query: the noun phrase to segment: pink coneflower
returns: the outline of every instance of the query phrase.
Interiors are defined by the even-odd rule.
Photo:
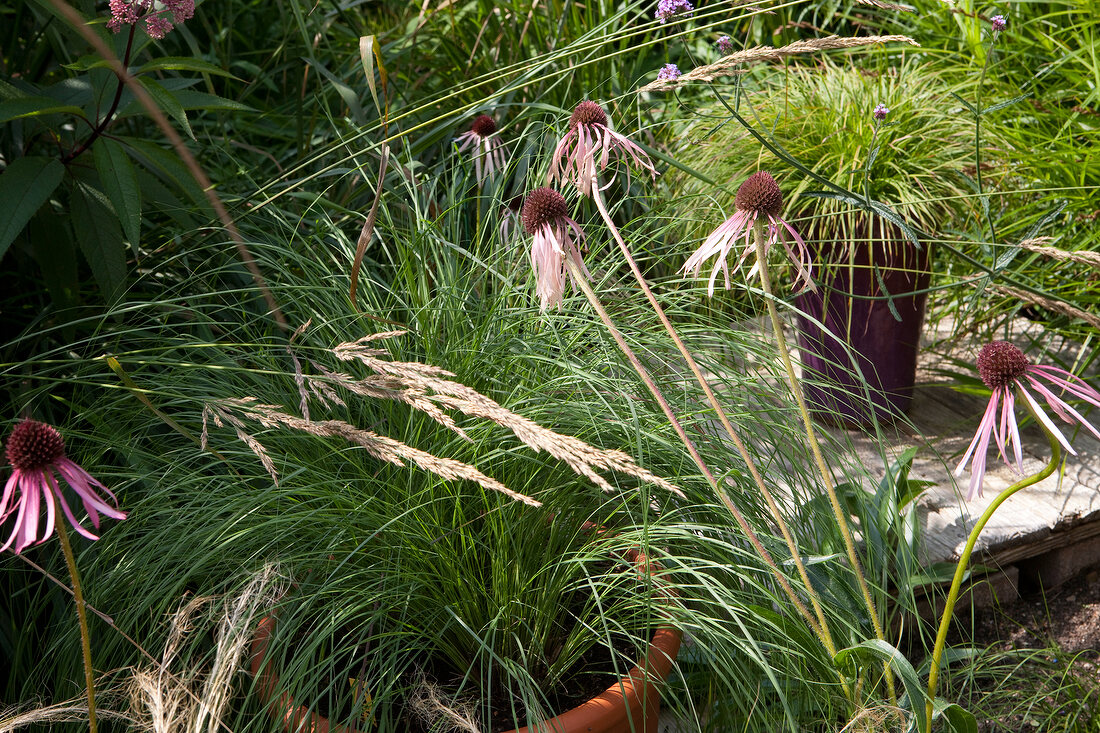
[[[65,456],[63,439],[54,427],[32,420],[25,420],[15,427],[6,444],[6,455],[13,468],[13,473],[6,483],[0,503],[0,524],[17,510],[13,532],[0,550],[5,550],[14,543],[14,552],[19,553],[27,546],[45,541],[54,533],[58,503],[69,522],[77,532],[93,540],[99,538],[82,527],[73,514],[61,490],[55,471],[68,483],[80,498],[94,526],[99,527],[99,513],[114,519],[125,520],[126,514],[118,509],[115,495],[76,463]],[[43,503],[47,506],[44,531],[39,537],[40,508]],[[116,506],[112,507],[98,496],[93,486],[101,488]]]
[[[1031,364],[1027,356],[1017,347],[1005,341],[995,341],[982,348],[976,363],[981,379],[993,392],[974,438],[955,471],[956,477],[961,474],[972,455],[971,478],[967,500],[982,495],[982,482],[985,474],[987,453],[991,438],[995,440],[1001,456],[1006,464],[1012,465],[1006,453],[1006,445],[1011,442],[1017,467],[1022,474],[1022,459],[1020,437],[1014,411],[1016,396],[1020,398],[1046,431],[1070,453],[1076,455],[1075,451],[1028,390],[1029,386],[1041,396],[1054,413],[1067,423],[1080,423],[1100,441],[1100,432],[1079,413],[1039,380],[1044,380],[1061,392],[1080,399],[1096,407],[1100,407],[1100,393],[1077,377],[1066,371],[1055,367]]]
[[[603,109],[593,101],[582,101],[575,109],[570,118],[570,128],[553,152],[548,179],[549,184],[559,180],[573,183],[583,195],[590,196],[597,177],[596,157],[599,153],[599,170],[604,170],[613,155],[632,159],[635,164],[656,176],[654,167],[645,151],[624,136],[611,130],[607,125],[608,119]]]
[[[738,270],[755,250],[755,244],[752,239],[754,225],[757,219],[767,217],[767,252],[776,241],[781,241],[798,272],[797,282],[803,283],[802,289],[814,289],[811,277],[812,266],[808,249],[799,234],[779,215],[782,208],[782,193],[772,176],[764,171],[759,171],[748,178],[739,188],[735,200],[736,213],[715,230],[685,263],[681,272],[693,271],[698,276],[704,261],[717,254],[717,259],[708,284],[708,295],[713,296],[715,281],[719,270],[724,274],[726,290],[730,287],[729,273],[726,260],[738,239],[744,236],[744,245],[737,264]],[[760,263],[756,263],[749,274],[750,279],[757,271]],[[786,233],[790,234],[797,249],[793,250]]]
[[[475,167],[475,172],[479,187],[483,186],[485,181],[495,176],[505,168],[504,144],[495,135],[498,126],[490,115],[480,115],[473,120],[470,130],[458,136],[455,141],[459,144],[458,151],[462,152],[473,147],[472,156]]]
[[[565,258],[569,256],[587,278],[588,274],[575,243],[576,238],[583,240],[585,236],[579,225],[568,216],[568,210],[564,197],[552,189],[544,187],[534,190],[528,195],[522,209],[522,222],[527,233],[533,237],[531,259],[536,276],[537,290],[542,310],[554,305],[560,305],[565,282]]]
[[[107,23],[107,28],[116,33],[125,25],[137,23],[142,18],[145,22],[148,35],[154,39],[163,39],[173,28],[175,24],[179,24],[193,16],[195,7],[194,0],[110,0],[111,19]]]

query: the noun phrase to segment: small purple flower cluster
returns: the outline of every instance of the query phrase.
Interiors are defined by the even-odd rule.
[[[873,115],[874,119],[880,121],[885,119],[890,112],[890,109],[880,102],[873,110]]]
[[[995,34],[1003,30],[1007,25],[1007,19],[1002,15],[995,15],[990,18],[990,23]]]
[[[152,39],[163,39],[172,28],[193,16],[195,7],[194,0],[131,0],[110,0],[111,19],[107,22],[107,27],[116,34],[125,25],[132,25],[144,18],[147,32]]]
[[[689,0],[660,0],[654,17],[662,23],[666,23],[670,19],[677,15],[688,15],[695,9]]]
[[[733,45],[732,41],[728,35],[724,35],[717,38],[716,45],[719,52],[724,55],[729,55],[733,50]]]
[[[663,81],[675,81],[681,74],[681,73],[676,64],[665,64],[658,74],[657,79]]]

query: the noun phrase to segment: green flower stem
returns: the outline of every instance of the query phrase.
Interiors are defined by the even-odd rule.
[[[794,370],[775,303],[775,299],[770,283],[765,244],[766,240],[764,219],[758,217],[754,223],[754,237],[761,283],[779,351],[786,370],[792,393],[797,403],[815,462],[827,491],[831,506],[844,542],[847,556],[854,572],[878,640],[885,641],[885,637],[875,604],[866,581],[855,547],[846,516],[839,501],[831,475],[823,457],[817,437]],[[893,675],[889,665],[885,663],[884,672],[890,697],[897,703]]]
[[[971,531],[960,557],[946,601],[932,655],[929,673],[928,694],[926,705],[927,729],[926,733],[931,733],[933,703],[937,689],[941,661],[954,608],[961,590],[961,586],[966,574],[972,552],[980,534],[996,510],[1009,498],[1018,491],[1033,485],[1053,474],[1062,459],[1062,448],[1057,439],[1048,432],[1047,436],[1052,450],[1051,460],[1043,470],[1014,484],[1000,493],[980,517]],[[1020,400],[1026,404],[1026,400]]]
[[[73,591],[80,629],[88,705],[89,727],[90,733],[96,733],[97,729],[95,710],[94,687],[94,675],[92,666],[90,642],[85,605],[80,579],[71,545],[68,538],[63,518],[59,518],[55,525],[73,585]]]
[[[744,461],[757,487],[765,499],[771,515],[778,525],[807,592],[818,622],[820,642],[832,657],[837,651],[826,621],[819,597],[811,583],[800,553],[782,513],[743,443],[698,365],[656,299],[607,209],[598,180],[592,186],[593,196],[600,214],[622,252],[644,294],[701,387],[724,428]],[[727,508],[738,518],[739,512],[725,493],[720,491],[720,496]]]
[[[573,280],[583,292],[618,346],[647,386],[715,493],[719,496],[757,552],[767,565],[784,591],[819,638],[823,638],[822,630],[795,592],[747,521],[721,488],[711,471],[706,465],[693,442],[687,434],[665,398],[647,370],[634,353],[612,321],[575,261],[567,256],[565,261]]]

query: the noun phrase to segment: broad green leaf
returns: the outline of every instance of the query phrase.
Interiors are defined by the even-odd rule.
[[[144,87],[160,108],[176,120],[181,126],[186,134],[194,141],[195,136],[187,118],[186,111],[173,92],[169,91],[157,82],[150,79],[140,79],[136,80]]]
[[[185,194],[193,204],[208,210],[208,201],[203,190],[196,182],[189,169],[181,162],[176,154],[150,141],[137,138],[124,138],[125,143],[129,146],[131,156],[145,168],[156,175],[166,184]]]
[[[101,183],[115,210],[127,238],[136,250],[140,240],[142,200],[134,168],[123,146],[114,140],[102,138],[93,145],[94,161]]]
[[[56,305],[63,308],[74,304],[78,300],[79,284],[76,251],[69,217],[63,217],[50,210],[41,210],[29,222],[27,230],[29,239],[32,244],[31,251],[32,255],[39,265],[45,285]]]
[[[330,83],[348,107],[353,120],[360,124],[365,124],[366,120],[357,95],[352,89],[339,80],[320,62],[314,59],[307,59],[307,63],[315,69]]]
[[[0,259],[12,242],[39,208],[46,202],[62,180],[66,168],[57,159],[42,157],[23,157],[13,160],[0,175]]]
[[[51,114],[58,114],[83,115],[83,110],[76,106],[62,104],[52,98],[40,96],[30,96],[5,100],[0,103],[0,123],[22,118]]]
[[[71,203],[77,241],[106,300],[111,303],[118,299],[125,283],[127,269],[125,246],[117,218],[111,209],[107,197],[101,192],[83,183],[77,182],[72,192]]]
[[[100,56],[93,54],[82,56],[82,57],[71,63],[61,65],[65,68],[74,71],[86,71],[95,68],[111,68],[111,64],[105,59]]]
[[[934,702],[933,721],[941,717],[947,724],[948,729],[957,733],[977,733],[978,729],[975,716],[955,703],[949,703],[938,697]]]
[[[901,703],[911,714],[914,725],[910,725],[910,730],[927,731],[927,716],[926,709],[927,693],[915,670],[901,652],[887,642],[877,639],[872,639],[842,650],[836,653],[834,660],[838,667],[860,666],[868,660],[875,660],[888,664],[895,674],[901,679],[906,694]]]
[[[148,62],[135,70],[135,75],[156,70],[181,70],[205,73],[228,77],[233,77],[230,72],[212,63],[192,57],[161,57]]]
[[[220,109],[252,112],[253,108],[239,102],[215,95],[188,89],[183,89],[172,94],[184,110],[201,110]]]

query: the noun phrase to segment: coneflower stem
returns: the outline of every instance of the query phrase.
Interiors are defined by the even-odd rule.
[[[1033,485],[1053,474],[1062,459],[1062,448],[1058,440],[1051,434],[1046,432],[1052,453],[1050,462],[1043,470],[1012,485],[1000,493],[978,519],[968,536],[967,541],[960,556],[947,597],[931,659],[926,704],[926,733],[931,733],[933,707],[939,676],[941,661],[954,608],[961,590],[961,585],[967,573],[970,558],[980,534],[996,510],[1009,498],[1018,491]]]
[[[753,225],[754,238],[761,282],[778,349],[786,371],[792,393],[798,406],[812,454],[826,489],[845,547],[847,556],[860,589],[877,639],[885,642],[885,637],[876,607],[862,570],[846,515],[839,501],[832,478],[821,451],[820,445],[794,369],[775,303],[775,299],[771,286],[767,262],[765,224],[764,218],[757,217]],[[897,705],[897,700],[892,671],[888,663],[884,665],[884,672],[890,697]]]
[[[598,181],[594,180],[592,186],[593,196],[600,214],[615,240],[648,301],[695,377],[723,426],[745,463],[758,489],[764,497],[772,516],[779,528],[808,594],[818,622],[819,640],[832,657],[837,651],[829,630],[819,598],[811,583],[800,553],[782,513],[757,468],[752,458],[695,360],[659,304],[608,211]],[[738,512],[724,493],[721,498],[733,512]]]
[[[82,647],[83,660],[87,692],[89,727],[90,733],[96,733],[97,728],[94,693],[94,674],[92,666],[90,640],[85,606],[80,579],[71,545],[68,538],[64,521],[58,520],[55,525],[73,586],[73,592],[78,618]]]
[[[648,388],[713,490],[734,517],[739,526],[771,571],[779,584],[818,637],[825,640],[822,629],[796,594],[791,586],[742,514],[731,501],[701,457],[694,443],[687,434],[665,398],[647,370],[626,342],[574,260],[567,256],[565,261],[573,279],[596,311],[610,334]]]

